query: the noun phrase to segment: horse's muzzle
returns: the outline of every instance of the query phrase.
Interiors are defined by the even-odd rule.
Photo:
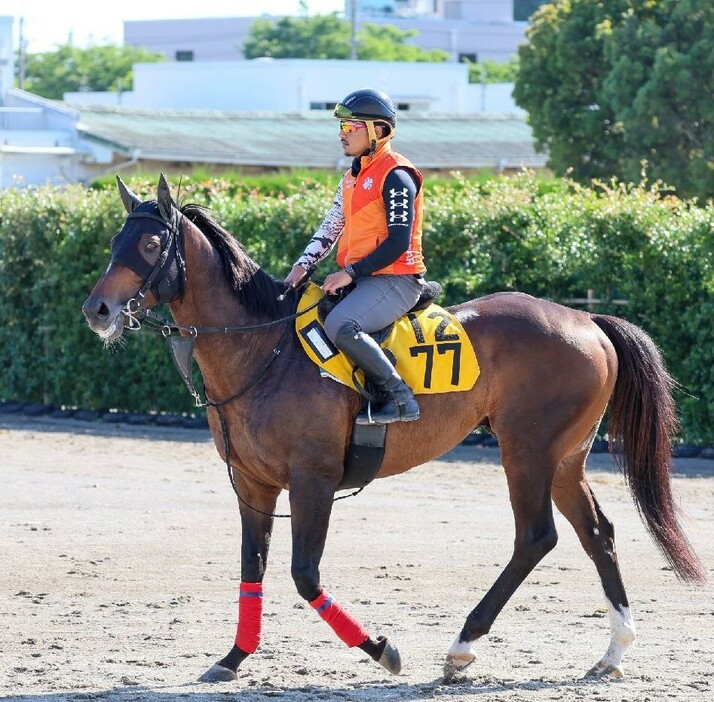
[[[115,341],[122,335],[125,321],[122,312],[122,306],[109,304],[100,297],[92,294],[85,302],[82,307],[82,311],[89,326],[97,335],[105,341]]]

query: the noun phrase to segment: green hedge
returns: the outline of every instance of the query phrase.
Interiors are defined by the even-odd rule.
[[[683,387],[677,398],[681,409],[683,441],[714,445],[714,209],[661,194],[655,187],[607,184],[587,189],[563,180],[543,181],[528,173],[512,178],[496,178],[479,182],[460,177],[426,181],[425,249],[430,277],[444,284],[443,305],[500,290],[519,290],[562,302],[585,297],[588,290],[607,303],[592,309],[626,318],[644,327],[660,345],[671,371]],[[126,218],[115,187],[90,189],[75,186],[65,189],[46,187],[0,192],[0,400],[100,409],[116,408],[135,412],[195,412],[193,403],[173,367],[161,337],[151,333],[128,334],[126,343],[107,351],[84,323],[80,307],[109,260],[109,240]],[[183,182],[179,199],[207,204],[266,271],[283,278],[333,199],[336,177],[297,177],[241,182],[209,180]],[[139,178],[128,181],[133,190],[146,199],[155,197],[156,181]],[[332,257],[315,276],[319,281],[335,267]]]

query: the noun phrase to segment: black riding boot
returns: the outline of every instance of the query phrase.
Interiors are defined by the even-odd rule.
[[[418,404],[412,391],[399,375],[379,345],[370,336],[348,323],[339,330],[335,343],[387,396],[385,400],[374,405],[370,403],[356,418],[356,424],[386,424],[399,421],[413,421],[419,419],[420,413]]]

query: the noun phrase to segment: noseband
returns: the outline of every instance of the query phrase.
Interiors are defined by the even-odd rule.
[[[131,212],[126,219],[152,219],[162,224],[168,231],[167,235],[161,232],[162,252],[152,269],[138,250],[133,237],[127,237],[128,241],[117,247],[112,256],[112,262],[128,268],[145,279],[134,298],[127,303],[128,312],[136,312],[149,289],[156,298],[158,303],[169,303],[184,293],[186,268],[183,250],[183,239],[180,235],[183,215],[179,213],[172,221],[148,212]]]

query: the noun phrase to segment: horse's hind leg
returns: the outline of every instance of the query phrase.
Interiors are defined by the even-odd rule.
[[[262,611],[262,583],[266,569],[269,546],[274,520],[273,515],[280,490],[249,484],[238,477],[236,487],[239,498],[242,532],[241,561],[241,581],[239,591],[239,613],[235,642],[229,654],[215,664],[198,679],[202,682],[221,682],[235,679],[238,667],[248,656],[256,650],[260,642]]]
[[[314,477],[295,476],[291,484],[290,495],[293,550],[291,572],[298,592],[348,647],[358,647],[390,672],[396,675],[401,671],[401,662],[398,650],[383,636],[373,640],[361,623],[341,606],[321,585],[319,567],[325,544],[336,484]]]
[[[521,444],[518,449],[506,449],[506,443],[502,441],[502,460],[506,473],[515,521],[515,539],[512,557],[499,577],[468,617],[459,635],[449,649],[444,667],[444,679],[449,680],[475,660],[474,644],[477,639],[487,634],[499,613],[519,586],[538,563],[557,544],[557,535],[553,519],[550,488],[557,461],[549,461],[545,456],[545,452],[525,447]],[[527,459],[523,456],[537,456]]]
[[[558,509],[573,527],[585,551],[596,566],[608,604],[610,623],[610,644],[599,662],[587,672],[586,677],[622,677],[621,661],[626,650],[635,640],[636,634],[619,568],[615,547],[613,525],[603,513],[585,477],[584,466],[588,451],[568,458],[561,463],[553,481],[553,498]]]

